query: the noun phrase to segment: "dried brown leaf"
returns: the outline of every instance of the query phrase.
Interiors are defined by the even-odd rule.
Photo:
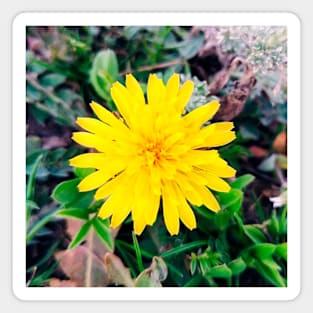
[[[215,77],[209,86],[209,91],[210,95],[215,95],[226,85],[230,78],[232,74],[239,66],[243,65],[244,69],[243,74],[241,78],[235,81],[229,93],[225,96],[221,98],[221,107],[215,116],[215,119],[220,120],[229,121],[236,117],[236,116],[240,114],[244,107],[245,102],[256,83],[256,79],[251,65],[241,58],[235,57],[226,68],[223,69],[215,75]]]
[[[125,267],[123,263],[120,258],[113,254],[114,253],[109,253],[109,252],[105,254],[104,259],[105,267],[108,275],[111,282],[117,285],[122,285],[128,287],[133,287],[134,285],[133,279],[131,277],[129,269]]]
[[[83,246],[79,246],[75,248],[76,249],[60,251],[55,254],[56,259],[59,261],[59,265],[63,272],[69,277],[71,281],[75,282],[79,287],[102,287],[108,285],[108,279],[103,262],[91,251],[87,247]]]
[[[53,278],[49,280],[49,286],[52,287],[77,287],[77,283],[71,280],[62,280],[55,278]]]

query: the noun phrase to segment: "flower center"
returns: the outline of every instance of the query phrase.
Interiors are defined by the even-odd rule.
[[[144,147],[142,151],[142,155],[144,156],[146,163],[149,167],[157,165],[161,160],[164,155],[164,150],[163,152],[162,146],[160,142],[148,142]]]

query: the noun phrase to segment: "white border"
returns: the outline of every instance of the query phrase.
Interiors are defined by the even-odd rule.
[[[132,300],[239,300],[294,300],[300,293],[300,127],[300,21],[297,16],[291,13],[22,13],[15,17],[13,24],[13,125],[12,133],[13,137],[13,212],[12,216],[13,226],[13,293],[19,300],[115,300],[119,301]],[[25,126],[26,114],[25,97],[26,93],[25,80],[25,44],[26,40],[25,27],[32,25],[62,25],[66,26],[103,25],[110,25],[226,25],[230,26],[257,25],[288,26],[288,32],[288,287],[284,288],[274,287],[234,287],[226,288],[222,287],[212,288],[201,287],[183,288],[122,288],[66,288],[62,287],[38,288],[30,288],[25,285],[26,264],[25,233],[25,160],[26,130]]]

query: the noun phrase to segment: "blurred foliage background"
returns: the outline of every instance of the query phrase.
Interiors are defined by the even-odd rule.
[[[26,76],[27,133],[26,160],[27,196],[26,202],[27,230],[27,270],[26,285],[31,286],[206,286],[287,286],[287,87],[286,83],[287,53],[287,35],[284,27],[183,27],[177,26],[147,27],[109,27],[92,26],[88,27],[27,27]],[[215,97],[223,104],[215,120],[234,120],[237,136],[235,142],[221,149],[221,154],[237,171],[237,178],[232,181],[230,193],[217,195],[223,210],[216,215],[203,207],[194,207],[199,227],[192,232],[183,227],[179,235],[171,237],[166,231],[161,217],[138,238],[132,232],[132,224],[130,216],[122,227],[113,231],[107,220],[103,221],[94,216],[101,203],[93,201],[93,192],[79,193],[76,185],[90,170],[73,170],[68,164],[69,158],[85,150],[71,141],[71,132],[76,130],[75,119],[79,116],[92,116],[88,104],[94,99],[114,112],[115,108],[109,94],[110,86],[116,80],[123,82],[125,73],[133,73],[144,89],[148,76],[152,72],[166,80],[175,72],[181,73],[181,80],[192,79],[195,83],[195,91],[187,107],[187,112]]]

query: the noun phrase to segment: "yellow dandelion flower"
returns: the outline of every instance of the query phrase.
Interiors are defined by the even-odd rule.
[[[236,171],[223,160],[215,148],[227,144],[236,138],[232,122],[220,122],[204,125],[218,111],[220,104],[216,101],[210,102],[183,116],[184,109],[189,100],[193,90],[193,81],[187,81],[180,87],[179,74],[173,74],[166,84],[154,74],[149,75],[147,87],[147,102],[138,81],[130,73],[126,78],[126,86],[116,82],[111,89],[111,95],[121,116],[120,119],[102,106],[94,102],[90,104],[93,111],[98,118],[77,118],[77,124],[88,132],[75,132],[72,139],[83,146],[95,149],[97,152],[84,153],[71,159],[70,164],[75,167],[86,168],[95,168],[96,170],[81,181],[77,188],[82,192],[96,189],[95,200],[106,199],[97,214],[102,218],[111,217],[111,226],[114,228],[120,225],[131,212],[136,234],[140,235],[147,225],[153,225],[156,220],[160,206],[162,206],[165,225],[172,236],[179,233],[180,219],[184,225],[191,230],[196,227],[196,219],[190,205],[205,206],[216,213],[221,209],[210,189],[220,192],[229,192],[230,186],[223,178],[233,177]]]

